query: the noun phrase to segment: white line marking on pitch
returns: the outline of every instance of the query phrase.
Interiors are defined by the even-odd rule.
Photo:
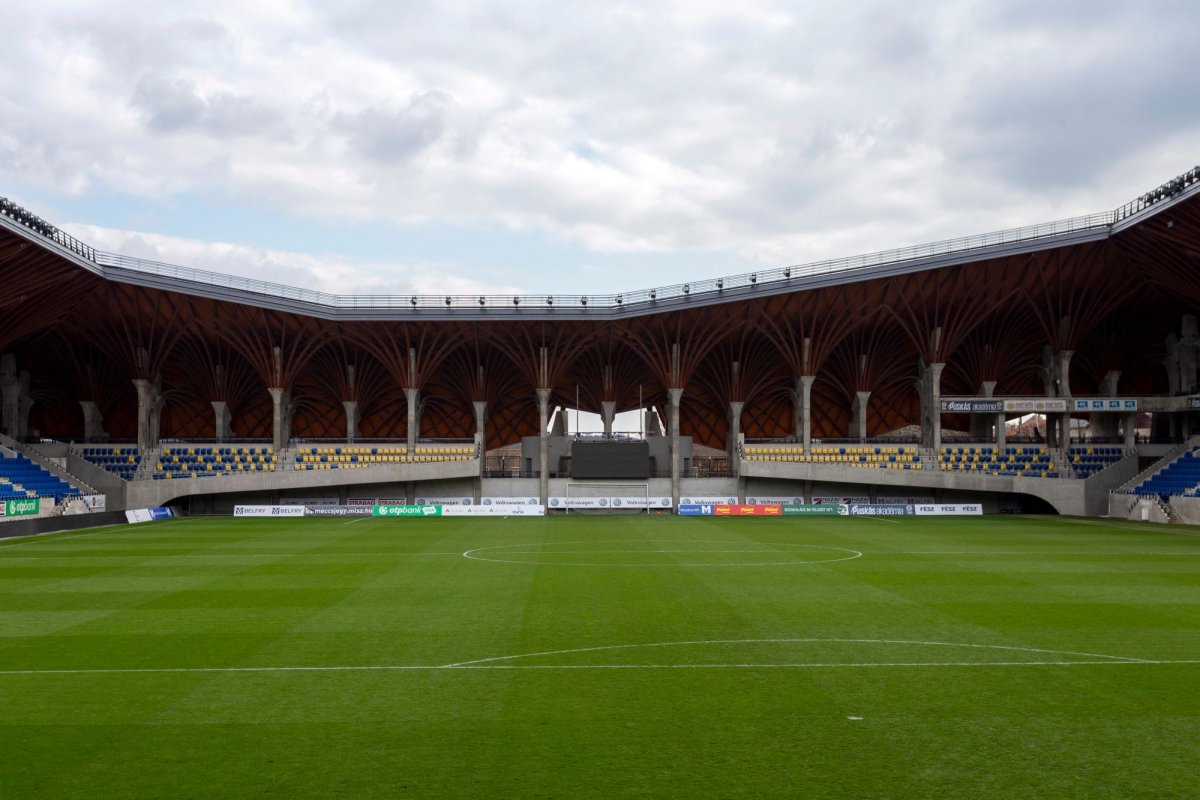
[[[765,542],[761,543],[718,540],[598,540],[586,541],[518,543],[470,549],[460,554],[466,559],[496,563],[543,566],[622,567],[646,568],[683,567],[712,567],[803,566],[852,560],[863,557],[862,551],[845,548],[794,543]],[[673,544],[702,543],[747,545],[752,544],[802,548],[810,550],[842,552],[852,554],[846,557],[808,561],[743,562],[731,563],[618,563],[570,562],[503,559],[477,556],[473,554],[499,550],[505,551],[509,555],[522,555],[538,557],[544,553],[540,550],[518,550],[514,552],[513,548],[537,548],[546,546],[643,543],[666,542]],[[690,551],[647,550],[627,551],[639,554],[653,554],[666,552],[685,553]],[[587,556],[593,553],[616,552],[622,551],[592,551],[584,550],[562,554]],[[785,551],[746,551],[766,555],[790,555]],[[699,555],[717,551],[696,550],[690,552]]]
[[[611,645],[556,650],[479,659],[452,663],[445,666],[458,667],[547,656],[620,650],[738,644],[875,644],[970,648],[1070,656],[1092,659],[1108,659],[1124,662],[1140,662],[1148,660],[1121,656],[1083,652],[1005,645],[996,645],[917,640],[899,640],[848,638],[775,638],[771,639],[745,639],[693,640],[670,642]]]
[[[235,559],[250,558],[333,557],[440,556],[461,556],[461,552],[431,552],[323,553],[302,552],[292,553],[251,553],[241,554],[229,553],[195,554],[101,555],[92,555],[85,553],[52,556],[14,557],[8,558],[0,557],[0,563],[33,560],[56,560],[75,559],[98,560],[141,560],[164,559]]]
[[[893,554],[914,555],[988,555],[1048,557],[1059,556],[1162,556],[1166,557],[1185,556],[1200,556],[1200,551],[1162,553],[1146,552],[1039,552],[1017,551],[894,551]]]

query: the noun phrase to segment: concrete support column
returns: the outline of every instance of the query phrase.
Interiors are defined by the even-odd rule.
[[[23,390],[18,399],[17,420],[16,424],[17,438],[22,439],[26,437],[29,433],[28,419],[30,411],[35,402],[32,396],[28,391],[28,372],[22,372],[24,384]]]
[[[795,416],[796,422],[796,439],[802,443],[803,453],[807,456],[811,449],[812,428],[811,423],[811,391],[816,375],[804,375],[796,378],[794,395],[796,410]]]
[[[212,407],[214,412],[215,423],[214,427],[215,433],[215,437],[218,442],[224,442],[232,437],[231,428],[231,415],[226,401],[210,401]]]
[[[132,381],[137,392],[138,401],[137,420],[137,428],[138,446],[142,451],[157,446],[159,414],[161,410],[161,398],[157,383],[146,379],[139,378]]]
[[[604,437],[611,440],[613,433],[613,427],[615,415],[615,401],[601,401],[601,414],[603,422]]]
[[[290,426],[293,410],[290,389],[279,387],[271,387],[267,389],[272,397],[273,407],[273,447],[277,454],[285,448],[290,440]]]
[[[107,437],[103,427],[103,418],[95,402],[90,400],[79,401],[83,413],[84,429],[84,442],[93,442]]]
[[[679,411],[683,388],[671,388],[667,389],[668,397],[668,421],[670,432],[670,464],[672,495],[672,506],[673,514],[677,509],[680,501],[681,485],[679,441]]]
[[[922,361],[919,365],[919,392],[921,404],[921,427],[922,445],[932,451],[935,456],[941,450],[940,377],[945,366],[941,361],[926,365]]]
[[[476,428],[475,439],[479,460],[481,478],[485,472],[487,445],[486,429],[487,413],[487,403],[483,401],[473,401],[472,405],[474,411]]]
[[[742,401],[732,401],[729,403],[728,420],[727,456],[727,464],[728,474],[732,477],[738,477],[740,473],[740,456],[739,451],[740,421],[744,405]]]
[[[19,402],[20,390],[15,355],[10,353],[0,357],[0,397],[2,397],[2,413],[0,413],[0,421],[8,435],[17,438],[17,421],[19,414]]]
[[[408,455],[411,458],[415,451],[419,436],[419,415],[420,393],[419,388],[407,387],[404,390],[406,398],[407,412],[406,442]]]
[[[1089,416],[1089,426],[1093,437],[1114,437],[1118,435],[1118,428],[1121,418],[1115,413],[1094,413]],[[1118,384],[1121,374],[1118,370],[1108,371],[1100,384],[1099,392],[1102,397],[1116,397],[1118,393]]]
[[[549,403],[551,392],[550,388],[540,388],[536,390],[538,404],[539,418],[539,489],[540,502],[544,506],[548,506],[548,461],[549,457],[548,448]]]
[[[863,439],[867,438],[867,423],[868,405],[871,391],[860,391],[855,393],[852,406],[850,426],[847,434],[849,438]]]
[[[354,442],[359,436],[359,412],[358,401],[350,400],[342,400],[346,421],[346,436],[347,442]]]
[[[1179,388],[1181,393],[1190,394],[1196,391],[1198,384],[1198,357],[1200,357],[1200,330],[1198,330],[1197,319],[1195,315],[1186,315],[1182,318],[1181,333],[1178,344],[1178,356]]]
[[[1136,423],[1137,415],[1134,413],[1127,413],[1122,416],[1122,424],[1124,439],[1124,446],[1126,451],[1132,451],[1136,446]]]
[[[982,414],[970,414],[969,419],[969,431],[973,439],[984,440],[992,438],[991,428],[994,421],[992,417]],[[997,381],[982,381],[980,386],[979,397],[992,398]]]

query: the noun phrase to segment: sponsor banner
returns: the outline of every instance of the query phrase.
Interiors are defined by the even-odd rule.
[[[723,504],[737,504],[737,497],[707,497],[682,497],[679,503],[688,505],[697,504],[706,504],[710,505]]]
[[[913,507],[917,516],[947,516],[970,515],[982,515],[982,506],[977,504],[936,505],[927,504],[919,504]]]
[[[539,504],[529,505],[497,506],[473,505],[465,506],[459,505],[443,506],[441,516],[545,516],[546,511],[545,507]]]
[[[894,504],[909,505],[922,504],[931,505],[935,503],[934,498],[930,496],[916,497],[906,497],[878,495],[876,502],[880,504]]]
[[[339,499],[336,497],[304,497],[280,498],[280,504],[289,506],[294,505],[310,506],[335,505],[339,505]]]
[[[678,515],[685,516],[711,516],[714,514],[715,504],[711,504],[681,503],[677,509]]]
[[[869,496],[842,496],[838,497],[828,496],[815,496],[811,499],[813,504],[835,504],[846,505],[858,503],[867,504],[871,502]]]
[[[609,496],[599,497],[595,496],[581,497],[572,496],[569,500],[565,496],[549,498],[549,509],[594,509],[599,510],[637,508],[653,508],[670,509],[672,500],[668,497],[613,497]]]
[[[713,516],[781,516],[781,506],[777,504],[716,504],[713,510]]]
[[[884,504],[854,503],[849,506],[849,516],[907,516],[915,514],[914,506],[907,504]]]
[[[1030,398],[1026,399],[1007,399],[1003,401],[1005,412],[1028,414],[1029,413],[1062,413],[1068,411],[1067,400],[1060,398]]]
[[[278,506],[264,505],[235,505],[234,516],[239,517],[301,517],[305,515],[305,506],[301,505],[294,506],[282,505]]]
[[[400,504],[378,504],[372,507],[372,515],[383,517],[421,517],[442,516],[443,507],[435,504],[418,504],[414,505]]]
[[[106,496],[102,494],[96,495],[83,495],[80,498],[89,509],[93,511],[104,511],[106,508]]]
[[[783,516],[836,516],[848,514],[848,506],[841,504],[785,504],[780,507]]]
[[[804,504],[804,498],[795,496],[787,497],[778,496],[766,497],[759,496],[753,497],[748,496],[745,501],[749,504],[774,504],[783,505],[787,504],[798,505]]]
[[[486,506],[519,506],[528,505],[530,506],[539,505],[539,499],[536,497],[486,497],[481,499],[481,505]]]
[[[148,508],[127,510],[126,515],[127,521],[131,524],[147,522],[157,520],[171,519],[174,515],[171,509],[163,507]]]
[[[954,400],[944,399],[940,401],[941,413],[999,413],[1005,411],[1004,401],[1000,399],[982,398],[967,398]]]
[[[374,498],[349,498],[346,504],[350,506],[365,506],[369,508],[378,503],[393,503],[400,502],[402,501],[385,500],[381,500]]]
[[[40,511],[40,498],[23,498],[6,500],[0,503],[0,513],[6,516],[29,516],[38,514]]]
[[[456,496],[454,497],[420,497],[416,498],[416,505],[439,505],[443,506],[456,505],[473,505],[473,498],[469,496]]]
[[[1077,398],[1072,401],[1073,410],[1079,412],[1134,412],[1139,410],[1139,401],[1135,398],[1089,398],[1083,399]]]
[[[1188,410],[1200,410],[1200,395],[1196,396],[1192,396],[1188,398]]]
[[[305,516],[370,516],[372,513],[372,506],[368,505],[313,505],[305,507]]]

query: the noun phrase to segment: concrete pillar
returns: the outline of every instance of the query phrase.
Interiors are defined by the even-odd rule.
[[[79,401],[83,413],[84,429],[84,442],[92,442],[106,438],[107,435],[103,428],[103,418],[95,402],[90,400]]]
[[[226,401],[210,401],[214,412],[215,422],[215,437],[218,442],[224,442],[232,437],[231,426],[231,415]]]
[[[668,422],[670,430],[670,464],[672,495],[672,505],[673,513],[678,507],[681,493],[680,474],[679,432],[680,428],[679,418],[680,403],[684,388],[670,388],[667,390],[669,407],[668,416]]]
[[[157,446],[159,413],[161,409],[161,400],[159,388],[156,382],[140,378],[132,381],[137,392],[138,401],[137,420],[137,429],[138,445],[140,449],[145,450]]]
[[[554,417],[554,422],[551,435],[564,437],[569,435],[569,429],[567,423],[568,410],[563,405],[556,408],[557,413]]]
[[[615,413],[615,401],[601,401],[601,414],[603,422],[604,438],[608,439],[612,438]]]
[[[1122,424],[1124,439],[1124,446],[1126,451],[1132,451],[1136,446],[1136,427],[1137,413],[1127,413],[1122,415]]]
[[[486,429],[487,413],[487,403],[483,401],[473,401],[472,405],[474,409],[476,430],[475,435],[476,448],[478,453],[481,477],[485,473],[487,445]],[[481,485],[478,490],[481,492]]]
[[[796,410],[795,416],[796,422],[796,439],[802,443],[803,453],[807,455],[811,449],[812,430],[811,419],[811,391],[816,375],[803,375],[796,378],[794,395]]]
[[[404,390],[406,398],[407,412],[406,445],[410,458],[415,451],[419,437],[419,415],[420,393],[419,388],[407,387]]]
[[[740,421],[744,405],[742,401],[730,401],[729,406],[728,417],[727,460],[728,474],[732,477],[738,477],[740,473],[740,457],[739,453]]]
[[[359,414],[358,401],[350,400],[342,400],[346,421],[346,436],[347,442],[354,442],[359,436]]]
[[[551,392],[550,388],[540,388],[536,390],[539,415],[539,489],[540,501],[543,506],[548,506],[548,461],[549,457],[548,448],[549,403]]]
[[[936,455],[941,448],[940,377],[945,366],[941,361],[926,365],[922,361],[919,365],[919,393],[921,404],[921,427],[922,445],[930,449]]]
[[[644,413],[645,423],[644,429],[647,437],[652,436],[662,436],[663,432],[661,427],[659,418],[653,407],[645,409]]]
[[[18,439],[24,439],[29,433],[28,419],[30,411],[35,402],[28,390],[29,382],[29,373],[22,371],[21,376],[21,384],[22,388],[18,398],[16,429]]]
[[[17,438],[17,421],[19,405],[19,388],[15,354],[9,353],[0,357],[0,397],[2,397],[2,414],[0,414],[0,421],[8,435]]]
[[[273,444],[276,454],[285,449],[290,439],[290,426],[293,410],[290,389],[279,387],[271,387],[267,389],[272,397],[273,407]]]
[[[984,440],[991,438],[991,428],[994,422],[992,416],[981,414],[970,414],[969,418],[969,431],[973,439]],[[997,381],[982,381],[979,391],[979,397],[992,398]]]
[[[867,424],[868,404],[871,391],[860,391],[855,393],[852,405],[852,411],[848,438],[867,439]]]
[[[1182,320],[1178,354],[1179,389],[1182,394],[1191,394],[1196,391],[1198,383],[1198,357],[1200,357],[1200,330],[1198,330],[1197,318],[1193,315],[1185,315]]]
[[[1089,426],[1093,437],[1114,437],[1118,435],[1118,428],[1121,419],[1116,413],[1094,413],[1089,415]],[[1102,397],[1116,397],[1118,393],[1118,384],[1121,372],[1113,369],[1106,374],[1099,387],[1099,392]]]

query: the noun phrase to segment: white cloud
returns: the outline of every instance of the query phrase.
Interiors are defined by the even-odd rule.
[[[375,0],[331,4],[302,0],[183,2],[48,0],[0,7],[0,26],[23,34],[9,39],[0,81],[0,178],[47,194],[118,193],[162,200],[181,193],[233,196],[276,213],[360,222],[439,223],[465,228],[499,224],[602,252],[709,253],[754,263],[791,263],[1018,225],[1114,206],[1195,163],[1200,111],[1185,90],[1200,61],[1190,39],[1200,20],[1200,5],[1162,0],[1135,5],[1091,1],[1064,11],[986,3],[893,3],[665,2],[571,6],[548,2],[401,4]]]
[[[209,272],[246,277],[286,286],[306,288],[334,295],[485,294],[523,294],[521,287],[493,284],[455,276],[456,264],[397,264],[366,262],[332,254],[320,255],[255,248],[236,244],[206,242],[198,240],[85,225],[68,225],[63,227],[66,232],[102,250],[130,257]]]

